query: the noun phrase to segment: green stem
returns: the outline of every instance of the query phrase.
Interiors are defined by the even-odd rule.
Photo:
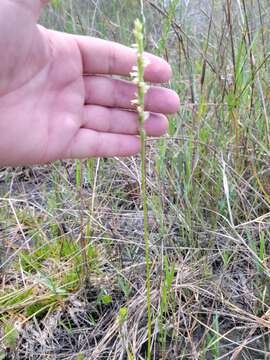
[[[146,270],[146,276],[147,298],[147,302],[148,324],[148,347],[147,356],[148,360],[150,360],[151,348],[151,282],[150,265],[149,242],[148,216],[147,190],[146,189],[146,136],[145,131],[142,127],[140,132],[141,144],[141,166],[142,186],[141,184],[142,190],[143,207],[144,221],[144,234],[145,248]]]
[[[148,336],[147,359],[150,360],[151,354],[151,281],[150,266],[151,268],[149,249],[149,240],[148,217],[147,191],[146,186],[146,133],[144,129],[144,124],[146,119],[145,106],[145,94],[147,90],[147,86],[144,81],[144,69],[147,64],[144,58],[144,25],[137,19],[135,22],[135,26],[134,33],[136,41],[137,57],[137,66],[132,74],[134,77],[134,81],[137,86],[137,92],[135,102],[137,109],[139,119],[140,127],[141,153],[141,186],[144,220],[144,234],[145,248],[146,270],[147,305],[148,321]]]

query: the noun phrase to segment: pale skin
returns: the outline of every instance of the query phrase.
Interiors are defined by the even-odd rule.
[[[42,8],[50,1],[42,0],[0,0],[0,52],[1,56],[0,67],[0,166],[9,166],[41,164],[60,159],[66,159],[95,157],[132,156],[140,151],[140,142],[138,135],[139,128],[136,111],[131,103],[135,92],[135,85],[114,76],[128,76],[136,62],[136,54],[134,50],[119,44],[89,37],[78,36],[52,31],[37,25],[38,18]],[[148,136],[161,136],[166,132],[168,124],[166,115],[178,111],[179,101],[177,94],[168,89],[152,86],[146,96],[146,110],[151,113],[145,125]],[[147,53],[150,63],[145,70],[145,80],[154,83],[167,82],[171,76],[171,68],[165,61]]]

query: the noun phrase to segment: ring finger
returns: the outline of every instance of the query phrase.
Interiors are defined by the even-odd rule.
[[[83,120],[83,127],[89,129],[101,132],[111,133],[115,133],[131,135],[137,135],[139,132],[139,127],[138,116],[136,112],[114,108],[105,107],[96,105],[87,105],[84,107]],[[161,114],[151,113],[149,117],[145,123],[145,130],[149,136],[160,136],[167,132],[168,122],[167,117]]]

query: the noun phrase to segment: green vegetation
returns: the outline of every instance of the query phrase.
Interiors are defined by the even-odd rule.
[[[141,157],[129,159],[102,159],[79,162],[66,161],[29,169],[0,169],[0,237],[1,241],[0,334],[0,360],[10,353],[16,359],[42,358],[77,359],[145,359],[149,356],[148,343],[147,262],[149,266],[151,310],[151,359],[268,359],[270,355],[270,289],[269,285],[270,257],[270,173],[269,92],[270,70],[269,4],[267,0],[177,1],[147,1],[143,2],[146,25],[145,45],[147,50],[164,57],[172,64],[174,77],[168,86],[177,91],[182,103],[179,113],[170,117],[169,134],[162,139],[147,139],[147,158],[146,175],[150,261],[145,261],[144,218],[141,197]],[[107,38],[129,45],[134,43],[132,30],[135,18],[141,18],[141,1],[118,0],[90,2],[76,0],[72,1],[55,1],[42,16],[42,24],[59,30]]]

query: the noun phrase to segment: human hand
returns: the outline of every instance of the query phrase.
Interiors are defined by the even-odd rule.
[[[113,75],[127,76],[136,62],[136,51],[119,44],[89,37],[77,36],[48,30],[36,24],[40,11],[46,0],[1,0],[0,9],[0,52],[1,56],[0,67],[0,165],[21,165],[40,164],[59,159],[96,157],[129,156],[140,151],[140,141],[137,135],[139,130],[137,115],[131,102],[136,90],[135,85],[127,81],[113,78]],[[179,105],[178,96],[173,91],[163,88],[151,87],[146,96],[146,110],[151,112],[145,126],[148,136],[159,136],[166,132],[167,120],[164,114],[177,112]],[[168,81],[171,75],[171,69],[165,61],[148,53],[150,62],[145,71],[145,80],[156,84]]]

